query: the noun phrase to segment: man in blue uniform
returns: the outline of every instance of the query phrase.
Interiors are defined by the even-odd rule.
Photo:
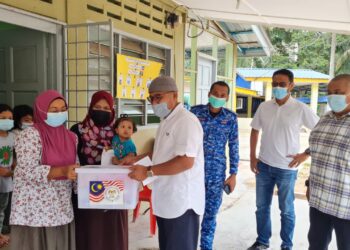
[[[214,236],[216,225],[216,217],[222,202],[223,189],[226,184],[226,188],[230,193],[234,190],[236,183],[236,177],[239,160],[238,137],[238,130],[237,117],[235,113],[223,107],[228,100],[230,92],[229,86],[224,81],[219,81],[212,84],[210,91],[208,95],[210,102],[206,105],[199,105],[192,107],[191,111],[198,117],[202,125],[204,133],[204,146],[205,168],[205,186],[206,196],[205,211],[201,227],[201,244],[200,246],[202,250],[212,250]],[[229,171],[230,175],[226,180],[226,146],[227,142],[229,146],[230,167]]]

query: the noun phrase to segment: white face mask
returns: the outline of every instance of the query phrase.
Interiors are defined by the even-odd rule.
[[[345,95],[328,95],[328,103],[330,107],[332,110],[333,111],[337,113],[341,112],[346,109],[349,104],[346,101],[347,96]]]
[[[171,110],[168,109],[167,103],[163,102],[164,103],[160,103],[158,104],[152,105],[152,108],[154,112],[154,114],[162,119],[166,117],[170,114]]]
[[[21,124],[21,128],[22,130],[29,127],[31,127],[35,124],[32,122],[30,123],[24,122]]]
[[[53,113],[49,112],[47,114],[47,119],[45,121],[49,126],[54,127],[58,127],[62,125],[67,121],[68,117],[68,112],[66,111],[62,111],[64,112],[56,112],[58,113],[52,112]]]

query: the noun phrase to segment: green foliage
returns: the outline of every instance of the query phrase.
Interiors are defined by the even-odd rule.
[[[238,67],[272,68],[310,69],[327,74],[329,73],[330,52],[331,42],[331,33],[296,30],[288,30],[280,28],[270,28],[268,31],[273,48],[273,52],[271,57],[238,58]],[[342,35],[337,35],[336,60],[336,74],[350,72],[350,40],[348,36]]]

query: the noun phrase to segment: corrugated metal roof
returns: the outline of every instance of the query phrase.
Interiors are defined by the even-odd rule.
[[[311,98],[309,97],[300,97],[296,99],[304,103],[309,104],[311,103]],[[320,96],[322,97],[318,97],[318,103],[327,103],[328,101],[328,100],[327,96]]]
[[[270,56],[273,47],[266,32],[265,32],[264,28],[256,25],[244,24],[225,22],[221,21],[219,23],[222,28],[236,43],[238,47],[239,56]]]
[[[262,78],[266,77],[271,78],[274,72],[279,69],[269,68],[238,68],[237,71],[239,74],[245,78]],[[330,79],[329,75],[323,73],[308,69],[288,69],[293,72],[294,76],[294,78],[300,78],[319,79],[323,79],[327,80]]]

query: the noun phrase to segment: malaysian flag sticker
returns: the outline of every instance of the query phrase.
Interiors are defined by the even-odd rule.
[[[124,182],[120,180],[114,180],[110,181],[90,181],[89,190],[90,188],[89,197],[90,204],[97,205],[111,205],[113,204],[118,205],[122,205],[123,203]]]

